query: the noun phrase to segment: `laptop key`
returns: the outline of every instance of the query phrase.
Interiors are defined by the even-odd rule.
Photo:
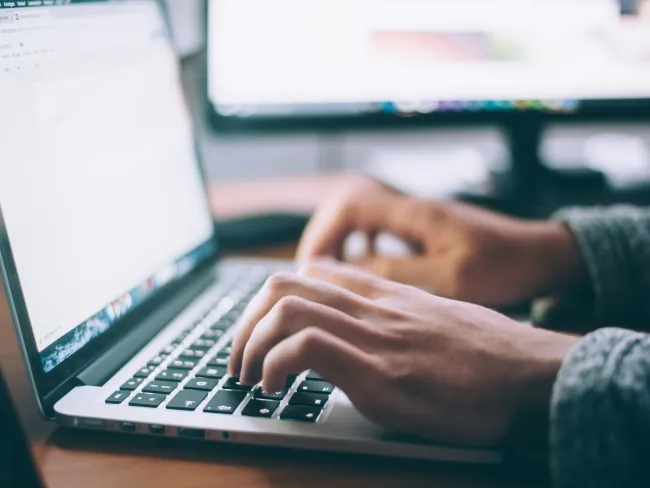
[[[130,406],[144,407],[151,408],[156,408],[167,398],[166,395],[161,394],[141,393],[135,396],[129,403]]]
[[[197,339],[192,343],[191,348],[194,349],[199,349],[206,350],[206,351],[210,349],[216,345],[216,341],[213,339]]]
[[[210,366],[220,366],[225,367],[228,365],[229,361],[229,356],[225,355],[224,355],[220,353],[207,364]]]
[[[110,404],[115,404],[113,405],[121,404],[130,394],[129,392],[121,390],[115,392],[105,400],[105,403]]]
[[[288,390],[284,389],[278,392],[266,392],[261,390],[263,389],[258,389],[255,393],[255,398],[257,399],[278,400],[282,400],[286,395]]]
[[[174,382],[166,381],[152,381],[141,390],[145,393],[157,393],[168,394],[174,391],[178,387],[178,383]]]
[[[308,380],[314,380],[321,381],[325,381],[318,373],[312,370],[307,373],[306,378]]]
[[[201,349],[187,349],[181,353],[178,357],[178,359],[187,360],[185,359],[192,360],[198,360],[205,356],[205,351]]]
[[[137,378],[147,378],[152,373],[154,368],[146,367],[144,367],[139,370],[134,376]]]
[[[194,411],[207,396],[206,392],[190,390],[181,390],[167,405],[165,408],[175,410]]]
[[[165,357],[158,355],[150,360],[147,365],[147,367],[154,369],[165,361]]]
[[[215,395],[204,409],[204,412],[223,414],[231,414],[235,412],[238,407],[246,397],[247,393],[243,391],[218,391]]]
[[[229,328],[231,324],[226,322],[222,319],[215,321],[210,327],[209,330],[214,332],[217,333],[221,333],[221,335],[225,334],[225,331]]]
[[[252,386],[244,385],[240,383],[239,378],[231,377],[226,381],[222,387],[225,390],[251,391],[253,387]]]
[[[122,390],[129,391],[133,391],[135,390],[143,383],[144,379],[142,378],[135,377],[123,384],[120,388]]]
[[[169,366],[176,369],[192,370],[198,364],[198,360],[189,360],[185,359],[183,360],[179,359],[171,362]]]
[[[196,375],[198,377],[207,378],[220,379],[227,375],[227,371],[225,367],[208,367],[199,371]]]
[[[206,378],[194,378],[184,385],[185,389],[205,391],[212,391],[217,385],[219,381],[218,379]]]
[[[182,359],[190,359],[188,360],[196,359],[200,359],[204,357],[205,353],[205,351],[200,349],[187,349],[180,354],[179,358]]]
[[[270,418],[281,403],[279,401],[261,400],[254,400],[256,399],[250,401],[242,411],[242,415],[246,416],[266,418]]]
[[[160,354],[161,355],[167,355],[167,356],[171,354],[175,351],[176,347],[175,346],[170,344],[164,348],[163,349]]]
[[[316,422],[322,411],[320,408],[315,407],[299,406],[289,405],[284,409],[280,415],[280,419],[287,420],[293,420],[305,422]]]
[[[317,407],[321,408],[326,405],[329,399],[329,395],[325,394],[310,393],[300,392],[296,392],[291,398],[289,402],[290,405],[297,405],[304,406]]]
[[[206,331],[205,331],[203,335],[199,338],[207,340],[212,340],[216,341],[222,337],[225,333],[223,330],[219,330],[215,331],[215,330],[210,329]]]
[[[331,394],[334,388],[332,384],[322,381],[310,380],[306,380],[301,383],[298,388],[298,391],[303,392],[314,393]]]
[[[187,370],[173,369],[168,369],[161,372],[156,376],[156,380],[168,381],[179,382],[185,379],[189,373]]]

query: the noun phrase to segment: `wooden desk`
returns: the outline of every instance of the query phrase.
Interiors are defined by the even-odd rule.
[[[523,474],[504,468],[451,465],[290,450],[201,443],[181,440],[123,436],[115,434],[60,429],[40,417],[28,384],[3,292],[0,296],[0,360],[47,485],[51,488],[107,488],[111,487],[138,488],[204,488],[222,487],[235,488],[300,487],[347,488],[415,487],[458,488],[548,487],[548,483],[543,479],[531,481],[530,471]],[[278,249],[260,251],[258,255],[286,257],[292,253],[291,246]]]

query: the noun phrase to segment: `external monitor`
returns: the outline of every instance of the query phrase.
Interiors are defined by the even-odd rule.
[[[637,14],[622,15],[618,0],[208,0],[208,94],[213,122],[218,129],[342,128],[413,123],[434,123],[502,120],[532,113],[558,117],[627,115],[650,109],[650,17],[642,6]]]

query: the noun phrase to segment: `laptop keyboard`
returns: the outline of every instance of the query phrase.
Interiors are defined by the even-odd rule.
[[[258,270],[235,284],[229,296],[240,296],[233,301],[229,311],[215,320],[214,315],[222,301],[211,304],[195,323],[134,373],[133,377],[104,401],[108,404],[119,405],[127,403],[131,407],[150,408],[163,408],[190,412],[201,411],[212,414],[233,415],[315,423],[320,418],[334,388],[313,371],[288,377],[285,387],[280,392],[264,392],[259,385],[254,386],[242,385],[238,379],[227,374],[227,367],[231,351],[231,342],[217,346],[220,340],[239,319],[247,306],[264,284],[267,275]]]

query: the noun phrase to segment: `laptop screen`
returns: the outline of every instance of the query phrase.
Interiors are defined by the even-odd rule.
[[[215,251],[212,220],[195,152],[191,123],[183,95],[176,58],[168,38],[164,20],[156,1],[0,1],[0,204],[19,280],[44,371],[49,372],[152,297],[161,288],[191,271]]]

